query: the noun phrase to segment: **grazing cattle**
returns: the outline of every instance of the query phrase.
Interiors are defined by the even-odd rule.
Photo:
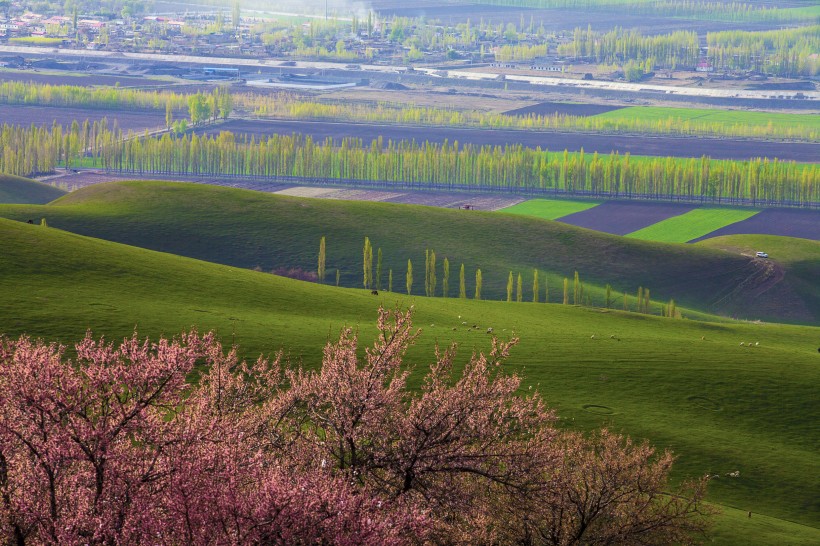
[[[377,290],[372,290],[371,293],[373,295],[377,295],[379,294]]]
[[[33,224],[34,223],[32,219],[30,219],[26,222],[29,224]]]

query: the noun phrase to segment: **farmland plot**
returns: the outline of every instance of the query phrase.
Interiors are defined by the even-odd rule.
[[[683,243],[705,236],[719,229],[752,217],[761,211],[754,209],[720,208],[705,207],[696,209],[662,221],[647,227],[628,234],[627,237],[660,242]]]

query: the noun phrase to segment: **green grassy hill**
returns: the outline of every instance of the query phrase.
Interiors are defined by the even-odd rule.
[[[296,270],[294,274],[315,272],[320,236],[327,236],[327,265],[330,279],[335,280],[335,268],[340,269],[342,285],[360,287],[362,276],[362,245],[365,235],[371,239],[374,251],[382,247],[384,262],[381,287],[387,287],[388,269],[393,269],[394,290],[403,289],[408,258],[412,260],[415,271],[414,293],[423,292],[425,248],[437,251],[440,292],[443,257],[450,258],[450,294],[457,294],[459,264],[465,263],[468,295],[473,296],[476,268],[483,270],[483,299],[504,299],[509,271],[523,273],[524,300],[532,300],[532,269],[541,270],[541,301],[544,296],[544,271],[549,272],[550,302],[562,301],[562,280],[577,270],[597,305],[603,305],[603,292],[593,287],[610,283],[619,307],[623,290],[633,296],[639,286],[648,287],[654,300],[664,303],[673,297],[679,306],[741,318],[812,323],[820,322],[820,287],[795,297],[792,285],[801,273],[778,279],[779,290],[791,299],[802,298],[801,305],[780,306],[783,297],[771,298],[769,292],[757,293],[753,302],[744,286],[758,286],[769,277],[757,261],[739,255],[692,245],[673,245],[627,239],[543,220],[498,213],[485,213],[383,203],[335,201],[288,197],[203,185],[155,182],[127,182],[96,185],[73,193],[47,206],[0,206],[0,216],[21,220],[33,216],[46,218],[50,226],[100,238],[244,268],[260,267],[264,270]]]
[[[790,278],[790,288],[789,292],[781,291],[782,286],[779,282],[770,288],[772,297],[758,301],[756,305],[765,306],[780,298],[779,309],[790,304],[796,308],[808,301],[812,301],[820,288],[820,242],[806,239],[764,235],[733,235],[713,238],[700,242],[696,245],[721,250],[743,256],[754,256],[757,251],[764,251],[769,254],[769,260],[760,260],[761,266],[769,269],[771,279]]]
[[[12,175],[4,174],[0,173],[0,203],[19,204],[44,204],[54,200],[66,194],[64,190],[33,180]]]
[[[604,425],[673,449],[678,455],[675,479],[707,473],[720,475],[710,486],[710,499],[730,508],[718,519],[715,540],[723,544],[750,544],[764,538],[775,543],[808,544],[820,542],[820,479],[817,475],[820,409],[815,399],[820,373],[817,360],[818,328],[767,324],[697,322],[567,306],[415,297],[322,286],[97,240],[47,227],[0,220],[3,249],[0,269],[0,331],[13,336],[23,333],[65,342],[80,339],[88,328],[111,339],[127,336],[137,328],[141,335],[171,334],[192,326],[216,330],[226,343],[237,342],[248,357],[285,348],[291,358],[312,367],[318,361],[324,341],[335,336],[343,324],[359,326],[363,341],[372,337],[377,304],[416,306],[416,323],[424,332],[407,358],[419,366],[430,360],[435,342],[459,341],[462,358],[489,345],[488,326],[503,337],[515,332],[523,339],[510,362],[510,369],[523,369],[529,385],[535,385],[558,411],[564,426],[587,429]],[[743,516],[749,509],[756,515],[750,520]],[[739,479],[725,476],[739,469]]]

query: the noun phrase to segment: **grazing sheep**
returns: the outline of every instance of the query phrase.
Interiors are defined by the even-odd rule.
[[[595,334],[591,335],[591,339],[595,339],[595,335],[593,335]]]
[[[467,325],[467,322],[465,321],[461,323],[464,327],[465,326]]]
[[[756,347],[759,346],[759,342],[755,342],[755,345]]]
[[[740,342],[740,346],[744,346],[744,342]]]
[[[705,340],[705,336],[702,336],[701,339],[703,342]]]
[[[492,334],[493,332],[493,328],[491,327],[487,329],[487,334]]]

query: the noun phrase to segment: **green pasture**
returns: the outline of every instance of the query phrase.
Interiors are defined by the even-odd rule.
[[[706,474],[721,476],[711,481],[709,501],[729,507],[716,521],[714,540],[720,544],[781,543],[817,543],[820,539],[820,478],[817,474],[820,408],[815,399],[820,370],[817,365],[818,328],[741,322],[699,322],[553,304],[514,303],[434,298],[324,286],[89,238],[52,228],[0,219],[3,255],[0,265],[0,330],[13,337],[23,333],[66,343],[80,339],[89,328],[113,341],[137,331],[146,336],[170,335],[193,326],[216,331],[226,344],[237,343],[246,358],[283,349],[291,360],[312,368],[319,361],[323,344],[345,324],[357,328],[364,343],[373,338],[377,305],[415,307],[415,323],[423,333],[406,358],[415,368],[414,385],[438,343],[459,342],[461,360],[489,345],[488,327],[504,338],[515,334],[522,338],[507,366],[526,375],[526,387],[537,388],[561,418],[560,425],[585,430],[605,426],[671,449],[678,455],[673,477],[677,480]],[[755,514],[750,523],[743,516],[748,510]],[[738,479],[725,475],[739,470]]]
[[[820,242],[806,239],[763,235],[732,235],[713,238],[698,242],[697,246],[719,249],[729,252],[746,256],[752,256],[758,251],[763,251],[769,254],[769,259],[764,261],[764,267],[771,267],[776,275],[782,274],[793,278],[786,290],[782,291],[779,296],[783,302],[792,302],[788,305],[796,309],[805,298],[816,292],[820,283]],[[762,301],[760,305],[767,305]]]
[[[615,110],[599,114],[593,117],[614,120],[622,120],[641,119],[645,121],[665,122],[670,119],[674,120],[706,122],[722,125],[734,125],[757,126],[763,128],[770,126],[786,129],[798,127],[820,133],[820,116],[814,115],[780,113],[736,110],[679,108],[665,107],[635,106]]]
[[[684,243],[711,233],[716,230],[754,216],[760,210],[717,207],[702,207],[662,221],[626,235],[626,237],[643,240],[672,243]]]
[[[649,289],[654,302],[652,312],[660,315],[661,305],[673,298],[679,307],[731,317],[813,323],[820,317],[820,287],[808,294],[798,314],[789,309],[778,310],[779,300],[772,294],[759,295],[754,302],[744,290],[744,280],[757,274],[757,268],[748,258],[699,246],[669,245],[623,238],[545,220],[495,212],[465,211],[384,203],[342,201],[290,197],[199,184],[140,182],[106,183],[78,190],[46,206],[0,205],[0,216],[18,220],[45,217],[49,225],[85,235],[247,269],[290,270],[307,274],[315,272],[320,237],[327,236],[327,280],[333,284],[338,268],[342,286],[362,287],[362,247],[365,236],[372,241],[375,274],[378,248],[383,250],[383,264],[380,288],[387,288],[389,271],[393,270],[394,290],[404,290],[407,261],[412,260],[415,274],[413,294],[424,293],[424,250],[433,249],[437,255],[437,295],[443,290],[443,261],[446,256],[450,262],[449,295],[458,294],[459,267],[464,263],[467,294],[474,295],[476,270],[483,270],[482,299],[505,300],[508,274],[522,275],[523,300],[532,301],[533,270],[539,270],[540,301],[544,301],[546,273],[551,303],[563,301],[563,278],[570,278],[570,299],[575,270],[594,305],[604,306],[604,286],[610,283],[615,307],[622,308],[622,294],[626,291],[630,310],[639,286]],[[800,279],[799,274],[786,276],[782,281],[786,286]],[[761,302],[769,302],[767,314],[760,313]]]
[[[600,204],[602,201],[589,201],[554,199],[531,199],[520,203],[500,210],[507,213],[532,217],[549,220],[553,220],[578,212],[592,208]]]
[[[708,239],[698,242],[697,245],[752,256],[758,251],[763,251],[769,254],[771,260],[775,260],[779,263],[793,265],[804,263],[820,263],[820,242],[806,239],[768,235],[750,234],[722,236]]]
[[[0,203],[5,204],[44,204],[54,200],[60,197],[66,193],[65,191],[44,183],[29,179],[11,175],[0,173]]]

